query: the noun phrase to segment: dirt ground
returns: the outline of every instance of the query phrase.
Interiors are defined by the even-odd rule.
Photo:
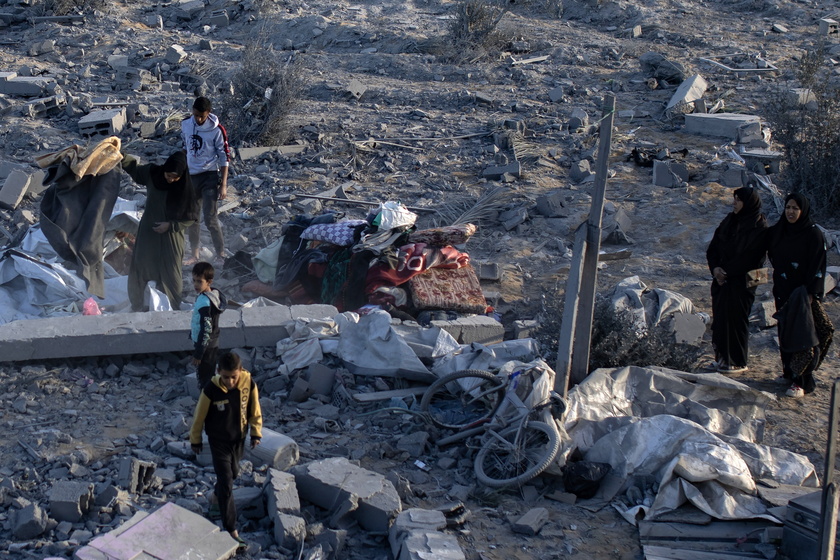
[[[351,198],[373,201],[394,200],[439,211],[421,215],[419,227],[440,223],[500,183],[480,178],[483,169],[517,156],[513,149],[494,149],[493,133],[503,131],[505,121],[518,121],[526,132],[516,138],[523,174],[510,184],[500,210],[529,207],[529,219],[509,231],[493,218],[477,220],[478,232],[465,248],[473,260],[497,263],[504,269],[503,281],[482,286],[504,322],[540,318],[544,300],[563,299],[574,228],[588,216],[592,183],[571,180],[571,165],[595,155],[597,134],[568,131],[572,110],[584,110],[593,124],[601,117],[603,95],[611,92],[618,99],[607,191],[608,205],[622,208],[631,219],[630,239],[630,257],[601,264],[597,291],[607,293],[619,280],[636,274],[649,287],[665,288],[689,297],[699,311],[712,312],[705,250],[715,228],[730,210],[732,189],[721,184],[722,139],[686,134],[681,119],[667,120],[662,113],[675,88],[650,85],[638,57],[652,50],[706,77],[708,105],[724,99],[726,111],[764,116],[770,92],[791,85],[801,51],[818,43],[818,19],[838,13],[838,2],[763,0],[683,2],[665,1],[512,2],[498,26],[514,40],[464,62],[447,49],[449,27],[459,3],[443,0],[396,2],[347,1],[217,2],[204,11],[226,8],[233,16],[229,28],[205,28],[206,20],[178,21],[174,5],[116,2],[89,12],[84,25],[18,22],[0,31],[0,70],[59,75],[62,89],[72,96],[145,104],[147,118],[186,113],[192,92],[153,85],[139,91],[118,85],[106,63],[109,54],[128,54],[138,66],[160,71],[172,81],[178,70],[212,78],[207,87],[221,87],[240,62],[243,47],[256,40],[282,58],[293,53],[307,68],[308,87],[290,118],[291,141],[308,143],[305,155],[234,162],[230,189],[252,217],[221,216],[227,240],[243,235],[242,249],[253,254],[277,237],[284,219],[300,210],[289,194],[315,193],[352,181]],[[457,499],[463,486],[471,519],[456,532],[469,560],[642,558],[637,531],[610,508],[594,513],[544,498],[557,484],[547,475],[520,491],[490,492],[474,486],[468,449],[429,450],[428,473],[393,448],[396,433],[421,429],[414,417],[342,409],[340,434],[313,433],[310,414],[277,396],[265,424],[296,438],[305,460],[343,454],[380,473],[396,472],[411,484],[405,505],[433,508]],[[166,432],[174,417],[191,415],[190,399],[158,399],[186,371],[183,355],[145,356],[140,348],[126,348],[126,358],[1,365],[5,391],[0,419],[7,435],[0,437],[0,473],[34,495],[46,488],[43,470],[17,440],[22,439],[52,460],[85,450],[94,464]],[[820,370],[818,391],[801,400],[788,399],[772,380],[781,372],[774,330],[755,330],[751,338],[750,370],[732,377],[777,397],[768,407],[765,443],[806,455],[821,473],[824,461],[831,382],[838,377],[837,344]],[[34,155],[77,141],[76,117],[65,113],[31,118],[21,107],[22,100],[3,96],[2,158],[30,164]],[[627,158],[636,146],[684,150],[690,176],[686,186],[667,188],[652,185],[651,171]],[[768,73],[729,72],[699,59],[756,52],[781,70]],[[510,521],[536,506],[549,508],[550,521],[537,537],[513,534]],[[387,542],[379,535],[355,535],[348,544],[348,558],[388,558]],[[153,157],[177,143],[171,135],[141,141],[133,128],[124,134],[125,149]],[[564,193],[568,217],[547,219],[532,211],[536,197],[559,189]],[[108,376],[106,367],[134,360],[151,366],[152,373],[142,377]],[[170,68],[160,66],[168,46],[176,42],[188,48],[188,61]],[[238,288],[249,278],[225,273],[218,283],[233,299],[245,301]],[[25,223],[19,213],[2,210],[0,221],[13,235]],[[47,38],[56,40],[56,52],[30,56],[29,45]],[[825,304],[834,325],[840,325],[839,296],[829,293]],[[343,92],[354,78],[368,89],[358,101]],[[153,12],[164,14],[163,30],[140,22]],[[707,333],[697,372],[713,359]],[[366,208],[342,205],[349,218],[364,217]],[[12,556],[6,511],[2,547]],[[440,456],[457,459],[454,469],[437,466]],[[202,38],[214,41],[212,52],[197,48]],[[763,286],[756,301],[770,300],[769,287]],[[838,227],[827,215],[818,216],[824,227]],[[840,265],[837,249],[830,251],[829,265]],[[548,93],[561,87],[564,95],[552,102]],[[14,11],[19,3],[8,0],[0,11]],[[37,214],[37,201],[22,204]],[[513,63],[544,55],[545,61]],[[773,32],[773,24],[783,24],[787,32]],[[555,349],[543,348],[550,363]],[[641,36],[626,31],[640,25]]]

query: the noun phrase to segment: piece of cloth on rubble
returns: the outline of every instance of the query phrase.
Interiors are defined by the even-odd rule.
[[[111,166],[109,171],[98,175],[87,174],[78,179],[72,165],[79,163],[68,156],[48,169],[44,183],[50,185],[43,195],[40,205],[40,218],[42,231],[58,255],[72,264],[77,274],[85,280],[89,293],[104,298],[104,278],[103,259],[104,237],[119,191],[120,183],[119,170]],[[99,170],[101,166],[92,166]]]
[[[283,227],[283,240],[278,250],[277,262],[273,284],[274,289],[279,290],[285,289],[297,279],[301,269],[306,270],[305,266],[312,260],[322,258],[314,253],[307,253],[307,241],[301,238],[302,232],[311,225],[325,223],[334,223],[336,216],[332,213],[326,213],[315,217],[307,215],[299,215]],[[320,254],[324,254],[317,249],[313,249]],[[323,258],[320,262],[326,262],[327,258]]]
[[[467,223],[456,225],[425,229],[412,232],[409,236],[409,241],[413,243],[425,243],[433,247],[440,247],[463,244],[476,232],[477,228],[474,224]]]
[[[419,310],[426,309],[439,309],[450,310],[465,313],[482,314],[487,311],[487,303],[480,286],[479,280],[473,268],[468,265],[457,269],[445,268],[431,268],[421,274],[416,275],[408,282],[408,286],[414,306]]]
[[[400,286],[414,277],[431,268],[459,268],[467,266],[469,262],[469,255],[461,252],[451,246],[440,248],[431,247],[423,243],[411,243],[400,247],[393,258],[382,258],[368,270],[365,287],[365,291],[369,296],[381,287],[389,287]]]
[[[563,439],[557,461],[561,465],[574,453],[580,452],[586,461],[609,463],[612,468],[594,499],[577,502],[579,506],[594,510],[604,507],[618,494],[634,484],[634,476],[653,476],[660,490],[648,512],[648,519],[673,510],[688,502],[717,519],[743,519],[768,517],[767,507],[754,496],[756,479],[768,479],[784,484],[818,487],[819,481],[815,468],[806,457],[784,450],[762,445],[765,423],[764,411],[771,396],[719,374],[696,374],[661,368],[628,367],[595,370],[567,394],[567,409],[562,422],[568,437]]]
[[[343,248],[333,253],[329,260],[322,278],[321,287],[321,295],[320,302],[333,305],[340,311],[345,311],[343,293],[347,280],[349,265],[352,258],[353,254],[350,248]]]
[[[353,245],[358,239],[361,233],[359,229],[367,225],[366,220],[345,220],[333,223],[315,224],[309,226],[301,233],[300,237],[307,240],[320,241],[343,247],[347,247]]]
[[[119,164],[123,157],[120,152],[121,142],[118,137],[114,136],[102,140],[98,144],[86,148],[75,144],[59,151],[42,155],[36,158],[35,162],[42,168],[55,167],[64,162],[75,176],[76,180],[80,180],[83,176],[90,175],[95,176],[102,175],[110,171]]]

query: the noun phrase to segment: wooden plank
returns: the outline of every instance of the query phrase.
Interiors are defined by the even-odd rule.
[[[565,290],[565,299],[560,332],[558,338],[558,346],[556,366],[555,390],[565,398],[569,388],[575,332],[575,327],[577,323],[578,297],[583,268],[583,261],[586,244],[586,229],[585,224],[581,224],[576,231],[573,252],[573,260],[570,267]]]
[[[512,64],[513,65],[525,64],[541,62],[547,60],[549,57],[549,55],[545,55],[543,56],[533,57],[526,59],[519,60],[513,59]]]
[[[625,249],[618,251],[609,253],[603,252],[599,253],[598,258],[599,261],[609,261],[625,259],[632,257],[632,251]]]
[[[643,552],[647,560],[653,560],[653,558],[659,558],[665,560],[744,560],[756,558],[764,558],[764,556],[758,553],[742,553],[738,552],[730,554],[725,552],[712,552],[689,549],[680,549],[656,546],[643,546]]]
[[[362,403],[376,402],[378,401],[389,400],[394,397],[401,398],[408,396],[421,396],[429,387],[414,387],[405,389],[382,391],[367,393],[356,393],[352,395],[353,399]]]

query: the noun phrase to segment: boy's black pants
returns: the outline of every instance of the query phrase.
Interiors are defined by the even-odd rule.
[[[205,350],[197,367],[197,376],[199,387],[199,393],[208,384],[216,372],[218,349],[218,342],[211,342]]]
[[[233,482],[239,473],[239,462],[243,455],[245,441],[229,442],[209,440],[209,444],[217,481],[215,487],[215,494],[218,500],[222,520],[223,528],[229,532],[236,530],[237,513],[232,495],[233,489]]]

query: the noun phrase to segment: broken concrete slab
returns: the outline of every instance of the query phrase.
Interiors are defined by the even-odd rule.
[[[191,311],[168,311],[91,316],[73,316],[14,321],[0,325],[0,357],[9,362],[42,359],[123,354],[127,346],[150,354],[174,351],[188,351],[193,347],[190,339],[182,334],[190,330]],[[221,339],[230,347],[247,346],[271,346],[277,343],[279,326],[293,319],[331,317],[339,313],[334,306],[318,305],[275,306],[242,308],[237,312],[232,310],[222,314],[220,320]]]
[[[716,113],[712,114],[689,114],[685,116],[685,131],[689,133],[710,136],[725,137],[734,140],[738,138],[739,134],[739,128],[745,125],[756,127],[760,130],[760,117],[755,115],[750,115],[730,113]]]
[[[126,560],[138,558],[153,558],[161,560],[179,560],[187,558],[224,560],[231,557],[236,551],[238,544],[229,534],[204,517],[172,503],[167,503],[152,513],[138,512],[128,521],[117,529],[94,539],[75,553],[76,560]]]
[[[0,207],[6,208],[12,210],[16,209],[23,199],[26,194],[30,184],[31,176],[27,173],[19,169],[14,169],[9,174],[5,180],[2,189],[0,189]]]
[[[693,108],[692,104],[696,101],[701,99],[706,91],[708,84],[700,74],[696,74],[683,81],[669,101],[666,107],[666,114],[690,112]],[[680,109],[684,107],[688,110]]]
[[[654,185],[671,188],[680,186],[687,181],[689,177],[687,168],[684,164],[671,160],[654,160],[652,177]]]
[[[538,507],[530,510],[517,520],[513,524],[512,530],[517,533],[533,536],[537,535],[549,519],[549,513],[547,509],[542,507]]]
[[[187,54],[183,47],[177,45],[171,45],[167,50],[165,57],[166,62],[170,64],[178,64],[187,58]]]
[[[94,500],[94,485],[90,483],[71,481],[57,481],[49,491],[50,516],[57,521],[67,521],[73,523],[78,523],[89,510]]]
[[[292,155],[302,153],[307,148],[307,144],[295,144],[291,145],[271,146],[245,148],[241,147],[236,149],[236,153],[241,160],[245,161],[259,157],[268,154],[277,153],[285,155]]]
[[[594,174],[591,170],[591,165],[588,159],[583,159],[572,164],[570,170],[570,178],[576,183],[580,183]]]
[[[515,161],[506,165],[500,166],[491,166],[482,171],[481,176],[488,179],[497,180],[501,179],[503,175],[507,174],[517,178],[521,177],[521,167],[520,162]]]
[[[446,517],[442,511],[436,510],[429,510],[418,508],[410,508],[400,513],[390,528],[389,533],[389,543],[391,547],[391,551],[395,558],[399,557],[400,550],[405,539],[410,531],[415,530],[429,532],[439,531],[445,529],[447,525]]]
[[[262,434],[262,439],[260,445],[253,449],[248,448],[247,455],[255,465],[262,465],[266,464],[275,469],[285,470],[295,465],[299,459],[299,449],[297,443],[292,439],[285,435],[263,427]]]
[[[260,520],[266,517],[266,507],[263,498],[263,493],[261,488],[249,486],[235,488],[232,494],[236,508],[237,514],[249,519]]]
[[[365,530],[384,533],[388,531],[391,521],[402,509],[400,498],[393,484],[382,475],[362,468],[342,457],[337,457],[312,462],[294,467],[291,471],[295,478],[298,491],[303,499],[328,510],[341,512],[355,520]]]
[[[461,344],[471,344],[475,342],[482,344],[493,344],[504,341],[504,326],[493,318],[482,315],[475,315],[473,316],[460,318],[454,321],[443,321],[435,320],[431,321],[432,326],[435,326],[447,331],[451,335]]]
[[[0,94],[24,97],[44,97],[51,85],[55,83],[52,79],[43,77],[19,76],[13,73],[0,73]]]
[[[295,481],[294,475],[270,467],[263,489],[266,499],[268,515],[272,516],[277,512],[281,513],[296,514],[300,512],[300,501]]]
[[[399,555],[395,556],[395,560],[423,560],[433,558],[437,560],[466,560],[466,557],[458,542],[457,538],[453,535],[437,532],[411,530],[407,533],[401,547]]]
[[[38,504],[30,503],[21,509],[14,511],[12,526],[12,533],[17,540],[30,540],[43,534],[46,529],[48,519],[46,513]]]
[[[692,313],[686,313],[678,312],[673,315],[672,329],[675,335],[675,341],[679,344],[698,344],[702,338],[706,330],[706,326],[701,317]]]
[[[274,518],[274,536],[275,542],[279,545],[289,549],[295,550],[299,548],[299,543],[302,543],[306,536],[306,521],[301,517],[284,513],[277,513]]]
[[[563,191],[556,190],[547,194],[538,196],[536,200],[536,209],[538,213],[546,217],[552,218],[567,217],[569,212],[565,205]]]

